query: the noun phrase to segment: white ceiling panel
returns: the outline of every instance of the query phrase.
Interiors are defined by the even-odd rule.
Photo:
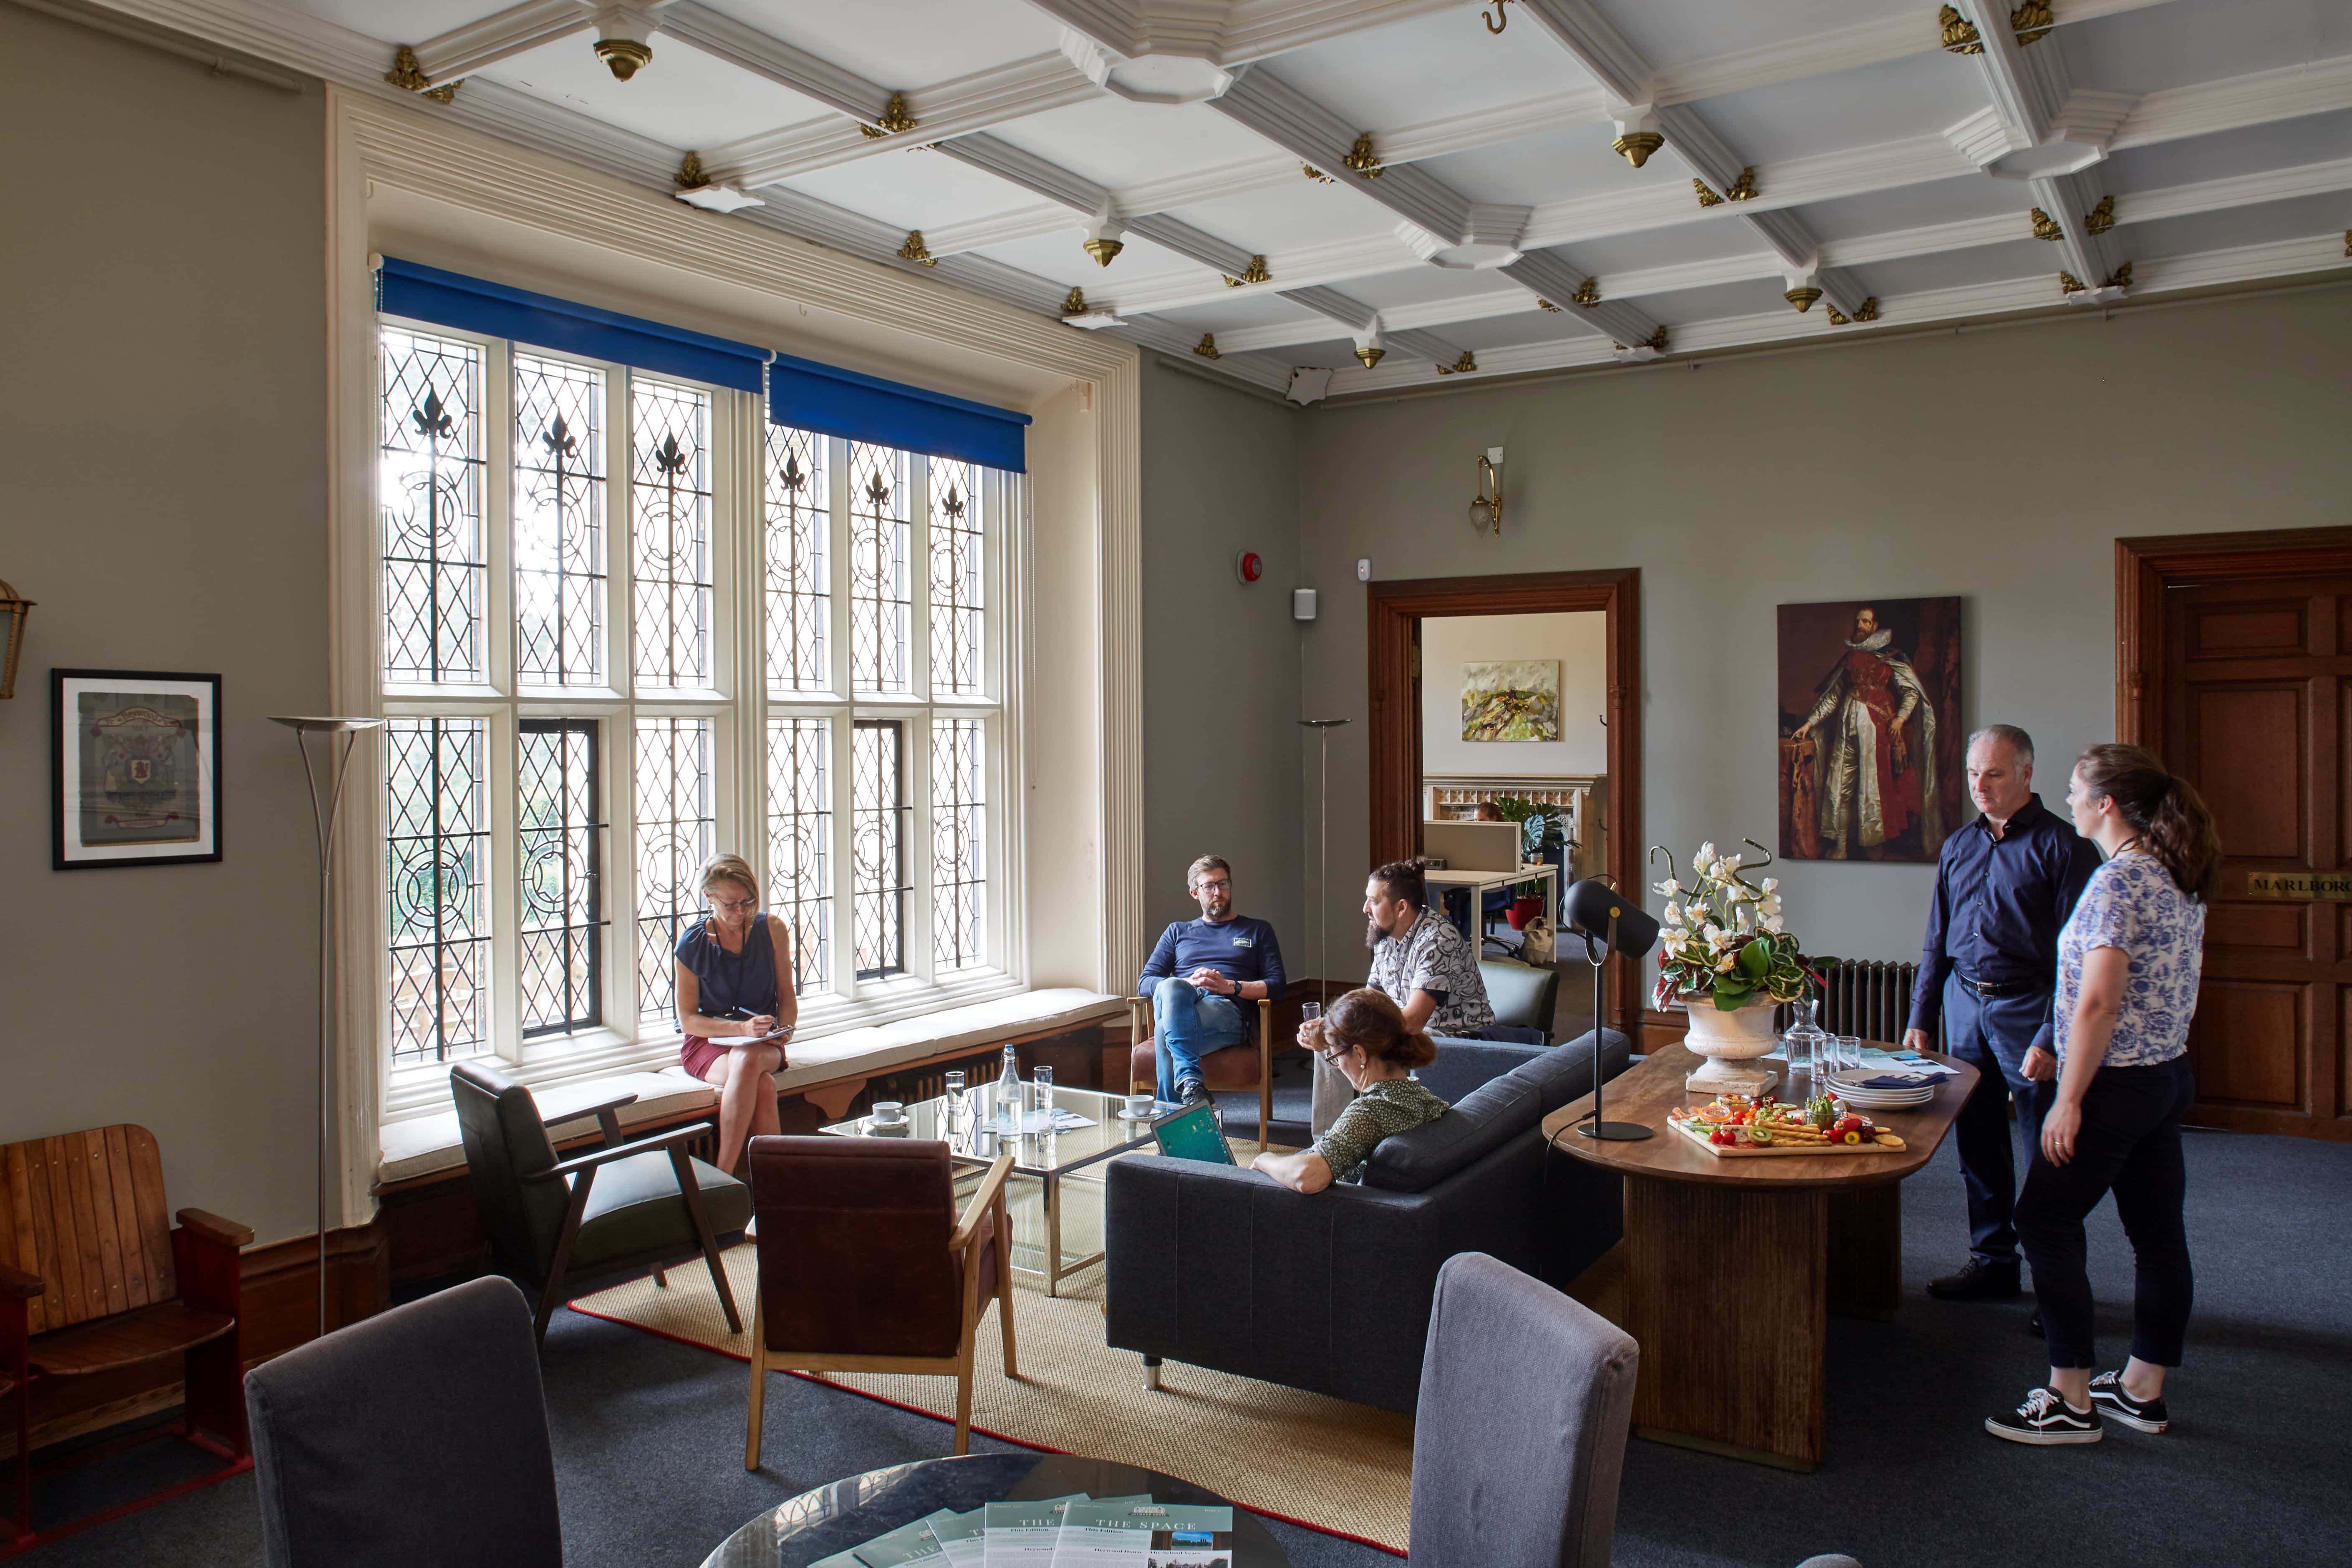
[[[900,228],[932,230],[1040,204],[1041,198],[959,160],[913,146],[846,163],[797,174],[780,184]],[[1082,221],[1072,214],[1067,224],[1074,235]]]
[[[2178,256],[2321,235],[2352,234],[2352,189],[2325,194],[2127,225],[2116,230],[2121,253],[2133,259]]]
[[[1581,271],[1609,273],[1668,267],[1727,257],[1770,254],[1768,245],[1750,226],[1739,224],[1712,223],[1678,225],[1669,229],[1642,231],[1571,243],[1555,249]]]
[[[2057,274],[2065,267],[2059,246],[2028,238],[2004,244],[1871,264],[1848,269],[1850,275],[1868,292],[1886,298],[1900,295],[2019,278],[2048,277],[2052,283],[2052,303],[2058,301]],[[1885,318],[1891,323],[1901,319],[1897,308]]]
[[[710,8],[897,91],[943,82],[986,68],[1057,50],[1062,28],[1045,13],[1014,0],[707,0]]]
[[[2128,149],[2112,156],[2102,171],[2111,190],[2134,192],[2233,177],[2352,157],[2352,109],[2150,146]]]
[[[1124,248],[1108,268],[1098,266],[1084,249],[1080,233],[1075,226],[1066,232],[992,245],[973,252],[1049,280],[1057,287],[1079,287],[1100,293],[1106,298],[1115,297],[1121,280],[1173,274],[1197,276],[1206,283],[1214,281],[1214,275],[1201,264],[1130,234],[1125,238]]]
[[[1655,69],[1728,53],[1763,48],[1796,38],[1834,35],[1862,23],[1917,14],[1918,0],[1599,0],[1597,8]]]
[[[1670,153],[1656,153],[1638,171],[1610,149],[1617,131],[1608,122],[1601,122],[1522,137],[1495,145],[1425,160],[1420,166],[1471,199],[1517,204],[1535,204],[1592,195],[1634,192],[1664,185],[1687,188],[1688,173]]]
[[[1797,211],[1812,233],[1825,241],[1853,240],[1921,227],[1981,218],[2017,215],[2021,223],[2033,203],[2031,187],[2021,183],[1971,176],[1802,204]]]
[[[1277,155],[1279,150],[1221,115],[1202,107],[1139,104],[1109,97],[1035,114],[993,129],[992,134],[1094,182],[1117,188]]]
[[[1550,42],[1534,24],[1516,17],[1499,37],[1489,34],[1475,7],[1461,8],[1302,48],[1254,69],[1265,69],[1364,131],[1374,131],[1594,86],[1591,78]]]
[[[1524,294],[1528,291],[1500,275],[1489,272],[1450,271],[1426,267],[1416,267],[1353,278],[1337,287],[1340,291],[1382,311],[1467,299],[1508,291]]]
[[[1983,108],[1989,99],[1980,71],[1968,58],[1935,52],[1823,78],[1782,83],[1708,99],[1694,107],[1709,127],[1748,164],[1762,164],[1935,134]]]
[[[292,0],[293,8],[336,23],[353,31],[394,44],[415,44],[481,19],[497,8],[479,0],[403,0],[397,5],[382,4],[379,0]]]
[[[1645,312],[1672,329],[1722,317],[1736,317],[1778,312],[1794,313],[1781,296],[1785,286],[1777,279],[1754,279],[1646,297],[1639,302]]]
[[[1537,309],[1519,314],[1461,322],[1431,329],[1433,333],[1463,348],[1480,352],[1529,343],[1591,340],[1592,334],[1564,318]]]
[[[687,45],[657,35],[652,41],[653,59],[627,82],[617,80],[593,52],[593,34],[584,32],[546,44],[488,67],[475,74],[679,149],[706,148],[829,113],[823,105]]]
[[[1155,312],[1155,319],[1174,322],[1191,331],[1234,331],[1242,329],[1316,323],[1328,330],[1329,319],[1270,291],[1255,289],[1207,306],[1181,308]]]
[[[2178,0],[2167,4],[2060,28],[2074,85],[2109,91],[2142,93],[2352,54],[2352,7],[2338,0]]]
[[[1303,179],[1290,183],[1171,210],[1173,216],[1251,252],[1262,254],[1393,235],[1396,215],[1340,186],[1318,184]]]

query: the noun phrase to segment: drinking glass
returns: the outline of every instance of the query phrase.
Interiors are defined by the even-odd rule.
[[[966,1075],[962,1070],[950,1070],[944,1074],[945,1108],[947,1126],[951,1135],[961,1129],[965,1108]]]
[[[1301,1022],[1303,1030],[1307,1025],[1319,1021],[1323,1009],[1318,1000],[1303,1003],[1301,1009]]]
[[[1841,1035],[1836,1037],[1837,1048],[1837,1064],[1839,1069],[1859,1069],[1862,1065],[1862,1040],[1860,1037],[1852,1035]]]
[[[1052,1068],[1040,1064],[1033,1069],[1030,1092],[1032,1108],[1041,1118],[1041,1131],[1050,1129],[1054,1117],[1054,1076]]]
[[[1801,1009],[1800,1014],[1784,1035],[1782,1040],[1790,1088],[1794,1088],[1796,1080],[1801,1077],[1811,1078],[1813,1074],[1813,1030]]]

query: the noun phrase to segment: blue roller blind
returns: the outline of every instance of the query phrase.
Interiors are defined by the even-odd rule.
[[[1030,415],[780,354],[769,368],[769,416],[772,423],[1016,472],[1025,472],[1025,428],[1032,421]]]
[[[768,350],[387,256],[379,274],[379,308],[386,313],[756,393],[761,389],[763,366],[772,354]]]

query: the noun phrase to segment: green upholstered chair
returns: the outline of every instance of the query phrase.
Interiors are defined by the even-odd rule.
[[[1480,959],[1479,969],[1497,1024],[1538,1030],[1542,1043],[1549,1045],[1559,977],[1557,969],[1548,966],[1533,966],[1512,960]]]
[[[743,1228],[752,1212],[746,1186],[687,1153],[685,1145],[709,1131],[699,1122],[625,1144],[616,1140],[617,1124],[605,1116],[606,1147],[559,1161],[529,1090],[475,1062],[460,1062],[452,1069],[452,1086],[476,1206],[498,1270],[536,1294],[535,1333],[541,1339],[569,1278],[651,1265],[657,1284],[667,1287],[663,1264],[703,1255],[730,1331],[740,1333],[741,1323],[719,1254],[717,1236]]]

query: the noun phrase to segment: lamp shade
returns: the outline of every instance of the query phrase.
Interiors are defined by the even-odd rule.
[[[1612,919],[1614,924],[1613,951],[1630,959],[1639,959],[1651,950],[1660,936],[1660,924],[1635,901],[1598,878],[1587,878],[1570,885],[1564,900],[1567,925],[1596,944],[1610,945]]]

